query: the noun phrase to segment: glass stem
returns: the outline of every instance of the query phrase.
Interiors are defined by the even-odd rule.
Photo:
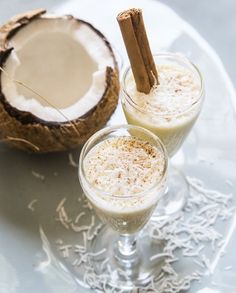
[[[118,251],[120,255],[120,257],[124,259],[128,259],[136,257],[137,251],[136,239],[136,235],[122,235],[122,233],[119,237],[117,245],[118,245]]]
[[[137,240],[136,235],[129,235],[121,234],[118,239],[114,248],[114,255],[118,265],[121,269],[121,270],[125,270],[126,274],[126,278],[131,278],[140,260],[137,248],[136,241]]]

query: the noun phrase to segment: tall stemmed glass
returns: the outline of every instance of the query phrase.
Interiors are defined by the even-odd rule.
[[[163,112],[160,108],[159,112],[156,107],[152,108],[152,104],[149,104],[148,107],[143,107],[142,102],[137,101],[129,89],[130,80],[132,79],[132,72],[129,66],[124,73],[122,81],[122,90],[121,97],[122,105],[128,124],[137,125],[145,128],[151,131],[161,139],[167,150],[169,157],[173,157],[182,145],[198,117],[201,109],[205,94],[203,80],[202,76],[198,68],[186,58],[180,54],[168,53],[160,53],[153,56],[157,67],[161,65],[169,66],[176,65],[190,73],[198,87],[198,91],[195,90],[193,96],[189,93],[190,102],[187,107],[184,105],[177,111]],[[162,204],[165,214],[172,214],[180,210],[186,202],[189,191],[187,181],[181,171],[171,166],[170,167],[168,178],[168,188]],[[161,216],[157,210],[152,217],[157,219]],[[178,91],[175,96],[178,100]],[[144,97],[148,100],[148,96]]]
[[[86,143],[83,148],[80,156],[79,169],[79,177],[81,185],[86,196],[103,222],[107,224],[98,234],[91,244],[92,265],[96,274],[106,276],[108,284],[121,288],[128,289],[143,286],[149,282],[154,274],[158,274],[157,264],[151,257],[160,252],[160,247],[153,244],[151,237],[144,233],[139,233],[147,223],[158,203],[163,195],[166,188],[166,181],[168,165],[168,157],[165,148],[159,138],[149,131],[140,127],[128,125],[122,126],[108,127],[94,134]],[[135,173],[140,167],[149,169],[146,177],[138,178],[139,172]],[[121,144],[121,156],[109,157],[111,148],[115,148],[115,152],[118,152]],[[126,180],[120,184],[120,174],[125,171]],[[129,161],[128,169],[124,169],[124,162]],[[157,166],[155,160],[160,157],[159,166]],[[133,182],[138,182],[137,187],[133,186]],[[134,144],[137,156],[133,154],[134,148]],[[142,166],[138,164],[140,160],[143,160]],[[141,178],[144,185],[140,186]],[[152,163],[156,164],[152,169]],[[140,170],[141,174],[146,170]],[[129,147],[125,144],[130,143]],[[156,172],[156,168],[160,169]],[[152,173],[154,169],[156,173]]]

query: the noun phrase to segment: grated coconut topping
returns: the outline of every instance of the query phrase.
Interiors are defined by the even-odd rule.
[[[181,114],[185,110],[192,106],[198,100],[200,92],[200,84],[193,73],[189,70],[183,67],[176,64],[162,64],[157,66],[158,72],[159,84],[153,87],[148,95],[144,93],[137,91],[135,83],[133,77],[131,73],[127,78],[127,91],[132,98],[132,99],[143,111],[152,113],[153,114]]]
[[[111,193],[115,196],[126,195],[133,195],[144,191],[161,181],[164,171],[165,162],[163,153],[150,143],[134,137],[114,137],[105,140],[92,148],[86,156],[84,162],[85,175],[93,187],[95,187],[103,191]]]

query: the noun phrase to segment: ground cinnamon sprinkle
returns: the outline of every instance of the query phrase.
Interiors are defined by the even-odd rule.
[[[96,145],[87,155],[85,159],[85,170],[86,176],[93,186],[116,195],[123,195],[139,193],[151,187],[155,182],[159,182],[161,180],[165,167],[164,154],[150,143],[134,137],[113,137],[115,138],[110,138]]]
[[[143,111],[147,111],[154,114],[159,114],[163,113],[172,115],[173,113],[178,114],[182,113],[183,111],[187,109],[197,101],[200,93],[200,81],[196,79],[196,78],[192,72],[186,68],[175,64],[162,64],[157,66],[158,68],[160,84],[153,87],[150,93],[147,95],[138,91],[137,90],[133,78],[131,71],[127,77],[126,85],[127,83],[127,91],[132,98],[136,105],[138,105]]]

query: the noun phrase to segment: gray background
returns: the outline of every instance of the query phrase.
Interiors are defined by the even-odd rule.
[[[61,230],[55,228],[55,222],[51,215],[59,201],[70,189],[69,196],[76,200],[79,188],[76,169],[71,168],[68,164],[68,154],[37,156],[33,156],[13,150],[2,145],[0,160],[0,187],[0,212],[1,216],[0,223],[1,240],[0,244],[1,256],[5,256],[6,261],[0,260],[0,281],[4,279],[4,271],[7,288],[14,285],[14,269],[17,274],[16,278],[20,279],[20,287],[14,292],[32,292],[36,293],[49,292],[72,292],[73,288],[63,289],[60,276],[52,267],[50,273],[32,274],[32,259],[35,265],[45,260],[38,234],[38,222],[48,229],[46,234],[51,237],[49,243],[54,243]],[[185,172],[191,176],[196,176],[209,182],[216,189],[221,189],[222,176],[227,176],[235,180],[235,134],[235,122],[232,109],[228,109],[230,96],[223,81],[219,87],[213,86],[223,80],[218,72],[214,73],[210,70],[212,74],[206,75],[209,81],[210,93],[205,109],[205,113],[198,122],[197,127],[185,146],[187,162]],[[236,0],[160,0],[175,10],[180,16],[188,21],[212,46],[222,59],[236,87],[236,61],[234,57],[236,46],[235,38],[236,22],[235,16]],[[66,0],[0,0],[0,22],[2,23],[7,20],[13,15],[22,12],[26,9],[45,7],[49,9],[65,1]],[[235,293],[235,289],[230,290],[225,286],[230,278],[233,288],[235,283],[235,268],[227,273],[223,269],[231,264],[235,265],[235,233],[227,251],[231,252],[223,258],[212,280],[218,282],[220,292]],[[26,208],[28,204],[34,197],[40,199],[36,208],[35,216]],[[32,176],[31,169],[44,175],[46,180],[42,182]],[[70,200],[68,210],[78,213],[74,200]],[[196,286],[202,286],[210,282],[207,277],[202,284],[196,282]],[[216,161],[215,165],[208,163],[204,158]],[[218,118],[209,120],[207,113],[211,113],[212,118]],[[56,171],[60,173],[56,178],[52,173]],[[216,152],[216,145],[220,147]],[[197,163],[199,168],[194,168]],[[12,264],[12,268],[6,265]],[[77,286],[74,292],[78,292]],[[0,289],[0,293],[6,292]],[[228,123],[226,128],[224,123]],[[197,292],[193,287],[193,292]],[[9,289],[9,293],[14,291]]]
[[[176,12],[198,30],[198,31],[216,51],[221,58],[236,88],[236,58],[235,54],[236,50],[236,0],[159,0],[172,8],[176,11]],[[43,7],[50,8],[64,2],[64,0],[38,0],[34,1],[30,0],[0,0],[0,23],[2,23],[15,14],[25,11],[25,6],[29,9]]]
[[[235,56],[236,48],[236,0],[160,0],[164,3],[171,7],[200,33],[216,51],[222,60],[236,88],[236,54]]]

